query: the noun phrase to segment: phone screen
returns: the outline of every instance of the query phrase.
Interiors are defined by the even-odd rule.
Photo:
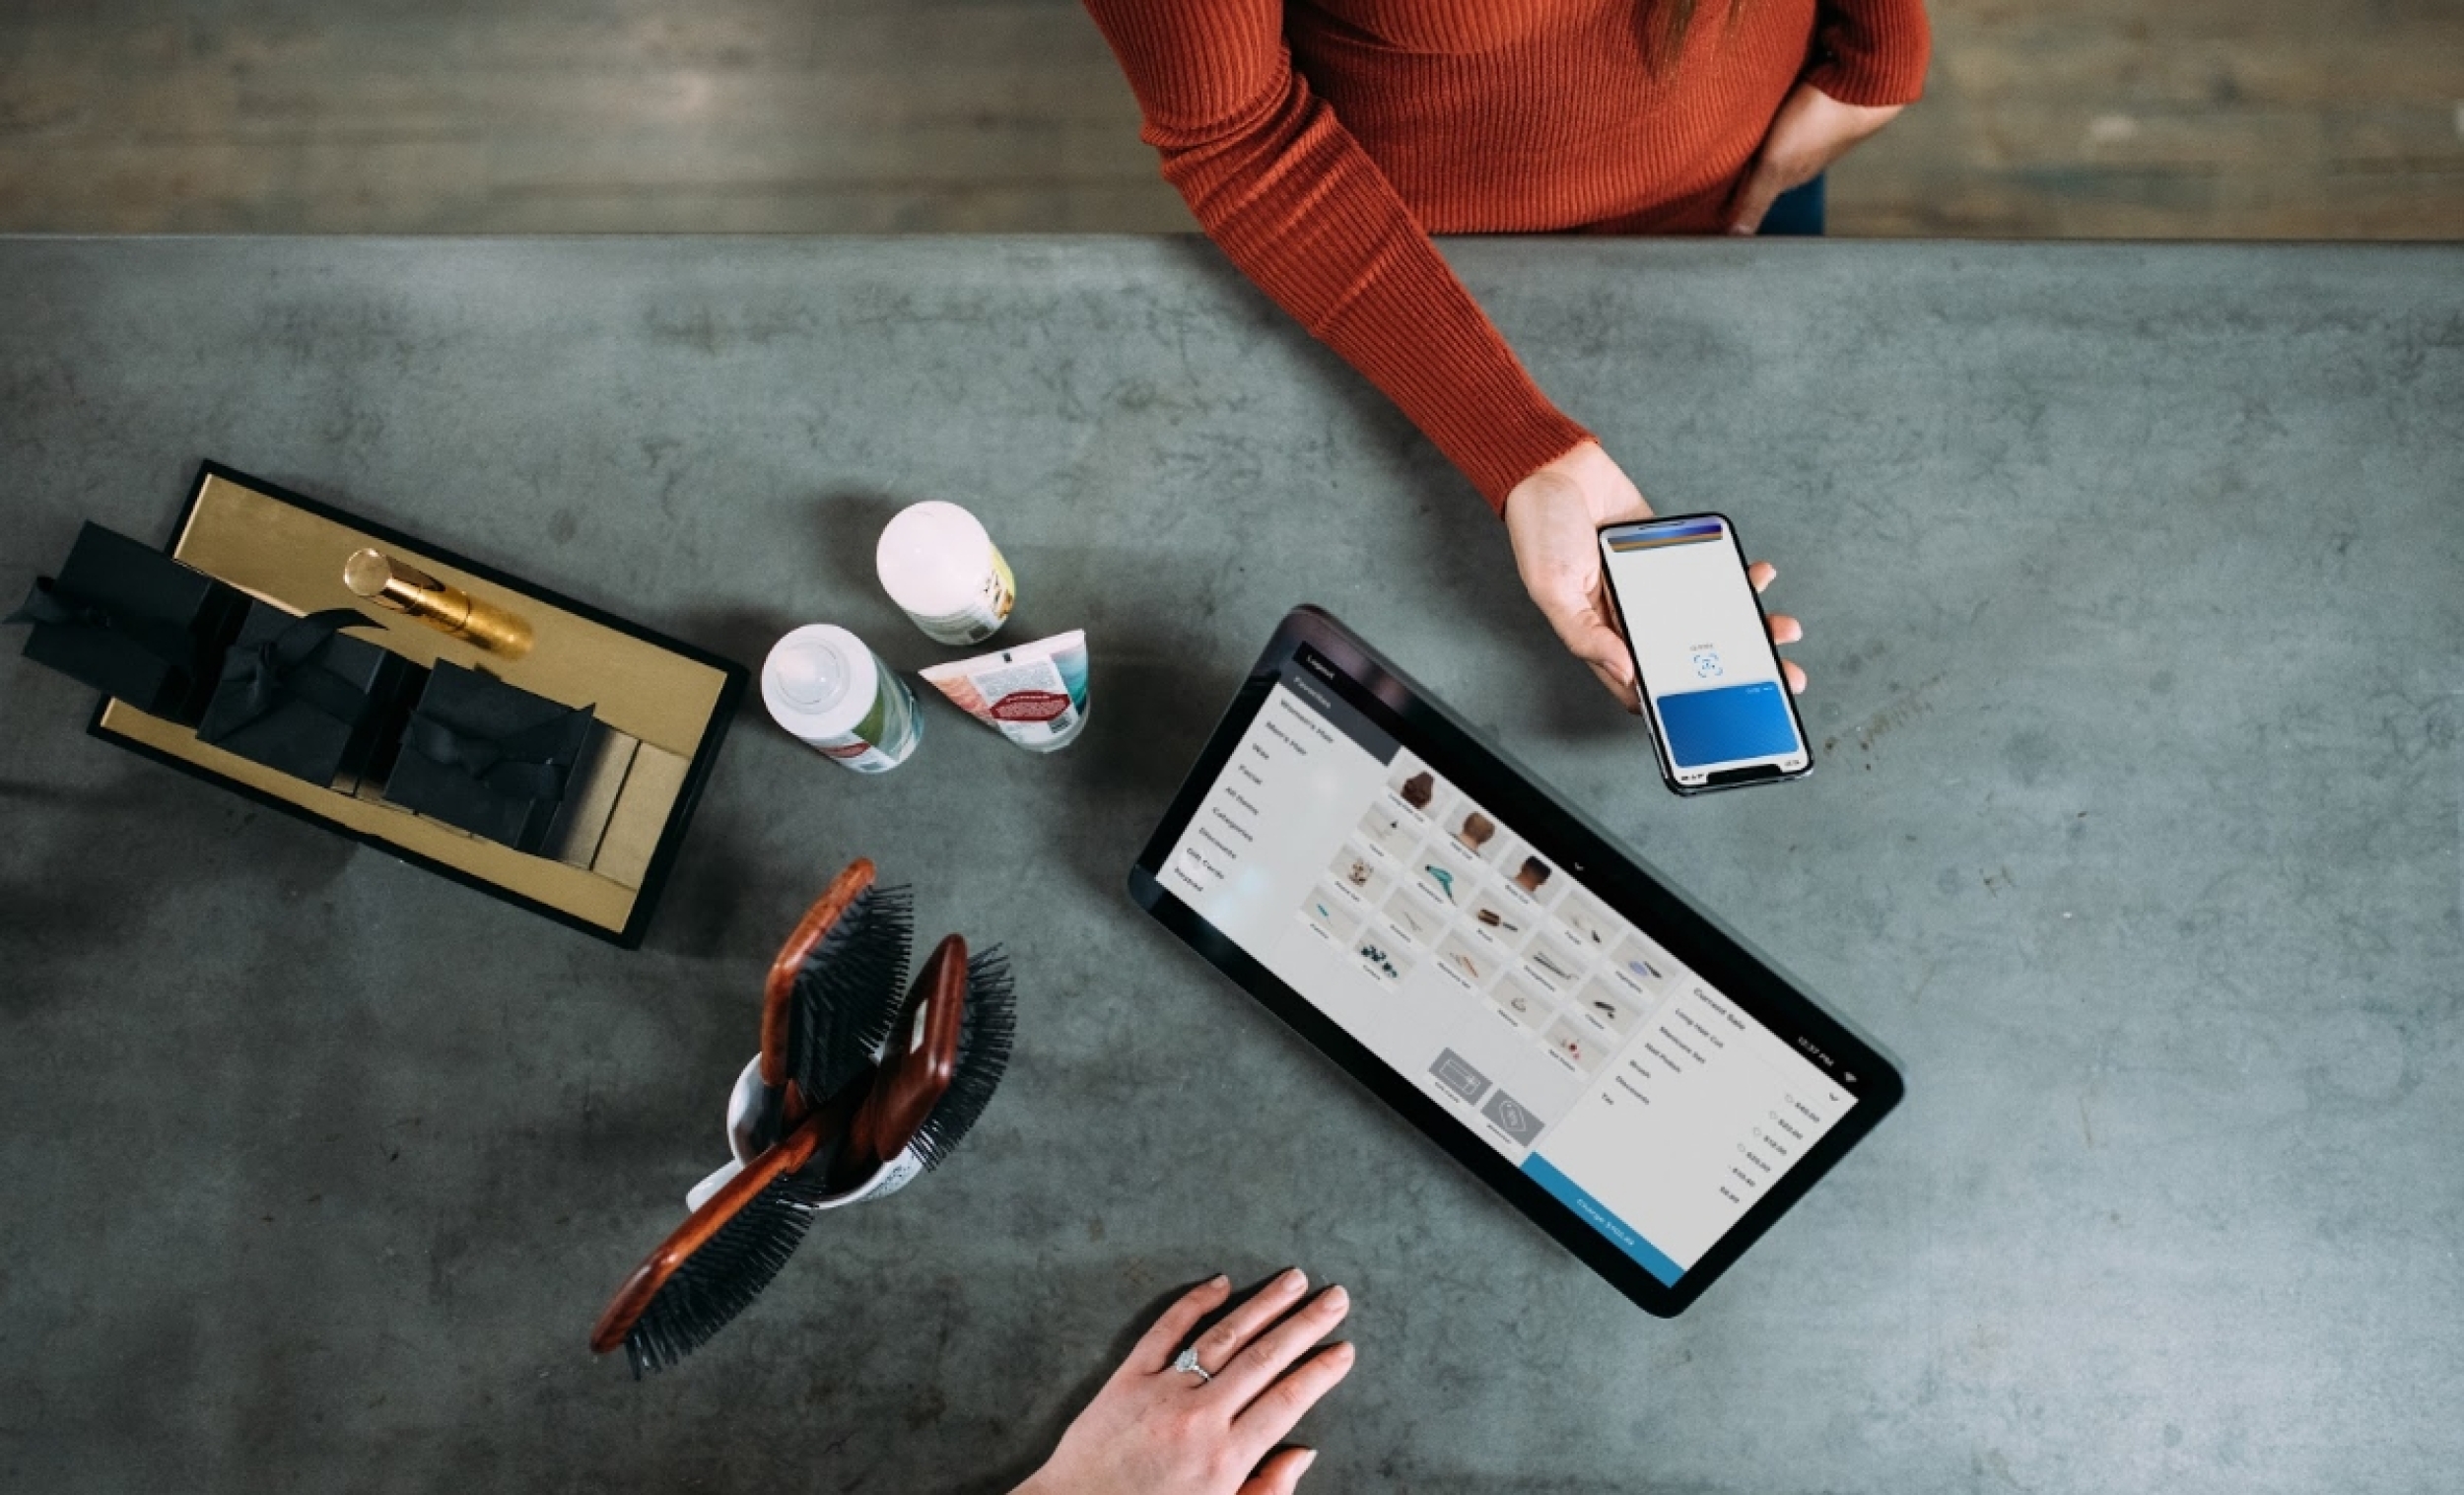
[[[1810,755],[1731,524],[1712,513],[1607,526],[1599,532],[1607,583],[1635,657],[1645,704],[1664,753],[1667,776],[1677,788],[1693,789],[1801,774],[1810,767]]]

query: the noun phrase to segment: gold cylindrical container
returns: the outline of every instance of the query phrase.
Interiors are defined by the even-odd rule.
[[[375,548],[366,548],[351,554],[344,567],[344,583],[354,594],[417,619],[434,628],[510,658],[526,654],[534,640],[529,626],[518,616],[479,600]]]

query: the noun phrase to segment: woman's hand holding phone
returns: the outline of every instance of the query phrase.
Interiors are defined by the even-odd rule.
[[[1508,496],[1504,516],[1520,576],[1529,594],[1569,651],[1582,660],[1629,713],[1640,713],[1632,652],[1617,629],[1602,574],[1598,528],[1604,524],[1651,517],[1653,512],[1636,486],[1597,442],[1586,442],[1528,475]],[[1803,637],[1802,625],[1789,615],[1772,614],[1767,622],[1774,645],[1793,644]],[[1754,562],[1747,574],[1756,593],[1769,586],[1777,572],[1768,562]],[[1792,695],[1804,692],[1808,680],[1800,666],[1783,660],[1782,669]]]

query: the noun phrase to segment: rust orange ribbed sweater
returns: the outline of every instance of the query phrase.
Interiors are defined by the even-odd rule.
[[[1722,229],[1721,211],[1789,91],[1801,80],[1847,103],[1905,103],[1919,94],[1930,43],[1921,0],[1702,0],[1680,42],[1671,47],[1663,0],[1085,0],[1127,73],[1165,171],[1209,235],[1260,287],[1387,394],[1500,508],[1513,484],[1589,435],[1547,400],[1428,240],[1432,232],[1710,233]]]

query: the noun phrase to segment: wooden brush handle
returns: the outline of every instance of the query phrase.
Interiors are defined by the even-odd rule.
[[[780,1178],[796,1172],[808,1164],[822,1144],[838,1132],[846,1116],[845,1106],[831,1106],[815,1114],[747,1166],[684,1221],[634,1270],[612,1299],[594,1328],[590,1341],[593,1353],[605,1353],[619,1347],[669,1278],[728,1221]]]
[[[871,888],[876,870],[868,858],[858,857],[837,876],[804,915],[774,960],[766,982],[760,1033],[760,1073],[763,1083],[775,1090],[787,1085],[792,996],[796,980],[807,958],[856,899]],[[788,1096],[789,1125],[793,1125],[802,1103],[792,1092]]]
[[[914,982],[873,1080],[848,1123],[848,1138],[829,1179],[833,1188],[851,1187],[904,1150],[950,1088],[956,1072],[968,983],[968,951],[963,937],[953,934],[941,940]]]

